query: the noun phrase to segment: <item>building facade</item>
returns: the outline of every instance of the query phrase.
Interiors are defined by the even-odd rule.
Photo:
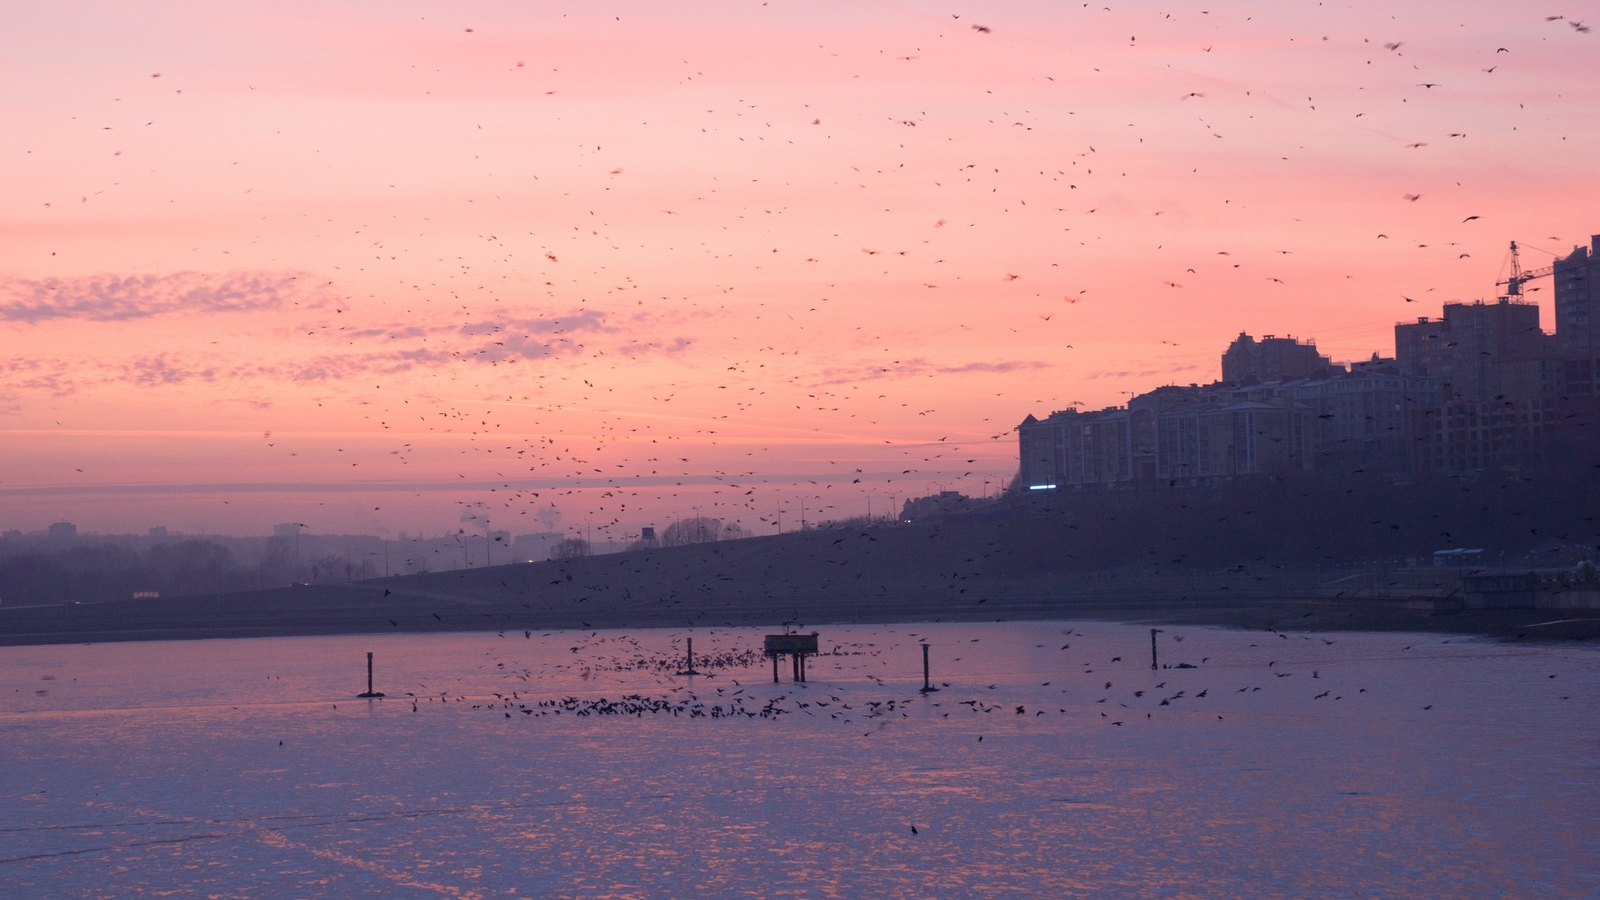
[[[1291,337],[1287,338],[1266,335],[1259,342],[1242,331],[1222,356],[1222,382],[1238,385],[1245,385],[1302,379],[1333,377],[1342,370],[1318,352],[1314,342],[1301,342]]]
[[[1233,389],[1220,385],[1184,387],[1168,386],[1132,399],[1128,406],[1083,413],[1073,408],[1056,412],[1042,421],[1030,416],[1018,427],[1023,486],[1033,489],[1106,490],[1162,483],[1191,485],[1240,476],[1309,469],[1311,462],[1309,411],[1281,392]]]
[[[1401,372],[1437,378],[1442,403],[1474,402],[1492,399],[1505,393],[1500,365],[1555,357],[1553,344],[1541,328],[1539,306],[1502,300],[1495,303],[1450,303],[1444,305],[1442,318],[1419,317],[1415,323],[1402,323],[1395,327],[1396,361]]]
[[[1564,362],[1564,393],[1578,401],[1600,401],[1600,234],[1592,237],[1590,247],[1576,247],[1566,258],[1556,261],[1553,270],[1557,343]]]

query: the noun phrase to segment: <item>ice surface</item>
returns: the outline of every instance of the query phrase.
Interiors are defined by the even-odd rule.
[[[1306,634],[1168,627],[1159,635],[1161,662],[1198,667],[1150,669],[1149,629],[1101,623],[1038,623],[824,627],[806,685],[772,684],[756,630],[521,632],[0,648],[0,896],[523,897],[1467,897],[1600,895],[1600,847],[1594,823],[1600,776],[1600,651],[1591,646],[1521,646],[1420,634]],[[358,701],[370,649],[385,700]],[[929,641],[937,693],[921,695],[921,640]],[[689,635],[705,677],[675,677]]]

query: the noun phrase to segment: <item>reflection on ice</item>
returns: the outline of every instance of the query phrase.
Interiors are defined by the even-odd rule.
[[[1524,647],[1427,635],[1289,634],[1169,627],[1158,636],[1163,669],[1149,669],[1149,630],[1120,624],[1058,623],[825,627],[805,684],[773,683],[757,630],[694,630],[697,677],[680,677],[686,633],[641,631],[353,637],[11,648],[0,651],[0,726],[5,729],[0,889],[7,895],[120,896],[144,891],[311,896],[875,896],[1026,895],[1389,896],[1592,895],[1600,891],[1592,825],[1600,654],[1588,646]],[[379,700],[364,700],[366,651],[375,652]],[[922,694],[921,642],[928,641],[936,693]]]

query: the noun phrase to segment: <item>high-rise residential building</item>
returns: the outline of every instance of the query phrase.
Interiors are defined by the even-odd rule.
[[[1320,355],[1313,344],[1275,336],[1258,341],[1243,333],[1222,357],[1227,378],[1209,385],[1165,386],[1132,398],[1126,406],[1081,413],[1076,408],[1055,412],[1042,421],[1030,416],[1018,427],[1022,484],[1029,489],[1077,491],[1202,484],[1241,476],[1314,470],[1345,471],[1355,468],[1402,471],[1411,464],[1407,428],[1415,410],[1439,404],[1437,385],[1431,377],[1403,373],[1394,359],[1374,357],[1345,368]]]
[[[1437,379],[1443,403],[1487,401],[1505,393],[1500,365],[1554,357],[1548,338],[1540,326],[1538,305],[1501,301],[1494,303],[1446,303],[1441,318],[1419,317],[1415,323],[1402,323],[1395,327],[1396,359],[1401,372]]]
[[[1571,254],[1555,262],[1553,269],[1557,341],[1562,353],[1569,356],[1600,356],[1600,292],[1595,289],[1600,279],[1600,235],[1591,237],[1592,247],[1575,247]]]
[[[1591,237],[1591,247],[1577,247],[1566,257],[1555,262],[1553,270],[1556,328],[1556,342],[1565,361],[1564,390],[1571,398],[1582,400],[1600,399],[1600,235]]]
[[[1268,334],[1258,341],[1242,331],[1222,355],[1222,381],[1235,385],[1247,385],[1307,378],[1331,377],[1344,371],[1318,352],[1314,342],[1301,342],[1291,337],[1278,337]]]

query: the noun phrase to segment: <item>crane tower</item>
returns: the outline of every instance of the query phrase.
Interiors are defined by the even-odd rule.
[[[1510,243],[1510,273],[1507,279],[1497,282],[1497,286],[1502,286],[1506,289],[1499,299],[1503,301],[1522,301],[1522,285],[1528,281],[1553,274],[1554,264],[1535,269],[1524,270],[1520,265],[1518,244],[1513,239]]]

